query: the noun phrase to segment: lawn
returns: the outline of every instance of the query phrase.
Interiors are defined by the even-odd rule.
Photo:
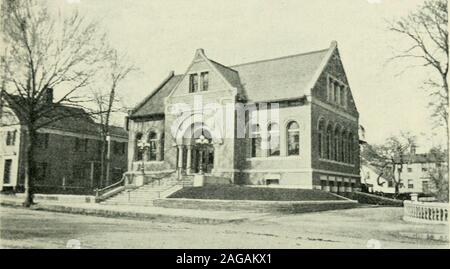
[[[335,200],[342,200],[342,199],[332,194],[319,190],[297,189],[265,188],[259,187],[251,187],[232,185],[208,185],[210,186],[196,187],[186,187],[168,197],[171,198],[205,199],[234,200],[254,200],[277,201],[312,201]]]

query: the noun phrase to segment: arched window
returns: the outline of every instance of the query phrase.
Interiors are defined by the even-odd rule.
[[[332,151],[333,153],[332,146],[332,127],[330,123],[327,127],[326,148],[326,155],[327,159],[332,159]]]
[[[138,147],[138,143],[142,140],[143,134],[139,132],[139,133],[136,134],[135,139],[135,160],[137,161],[141,161],[143,158],[143,151]]]
[[[338,161],[339,159],[339,153],[340,149],[339,145],[340,139],[340,134],[339,127],[336,127],[334,134],[334,151],[333,160]]]
[[[251,125],[250,129],[251,143],[251,157],[261,157],[261,144],[262,140],[261,137],[261,132],[260,128],[258,124],[254,124],[256,125]]]
[[[165,142],[164,133],[161,134],[160,143],[160,150],[159,148],[160,154],[160,160],[163,161],[164,159],[164,144]]]
[[[151,131],[149,134],[148,139],[149,146],[148,155],[148,159],[149,161],[153,161],[157,160],[157,146],[158,140],[157,135],[155,132]]]
[[[279,156],[280,154],[279,132],[279,127],[277,123],[272,123],[268,125],[268,138],[269,156]]]
[[[340,97],[341,95],[341,100],[340,104],[345,107],[347,107],[347,89],[346,87],[342,87]]]
[[[336,82],[335,89],[336,89],[335,102],[338,104],[340,104],[341,100],[340,97],[341,99],[341,86],[337,83]]]
[[[288,156],[295,155],[299,155],[299,126],[297,122],[293,121],[287,125],[287,150]]]
[[[354,141],[353,134],[350,132],[348,136],[348,141],[349,147],[348,145],[349,155],[348,153],[349,157],[349,161],[347,162],[352,163],[354,162]]]
[[[341,161],[343,162],[347,162],[347,142],[348,138],[347,137],[346,130],[343,130],[341,138],[342,139],[341,146]]]
[[[318,127],[318,148],[319,158],[325,158],[327,155],[325,144],[324,124],[324,120],[320,120]]]

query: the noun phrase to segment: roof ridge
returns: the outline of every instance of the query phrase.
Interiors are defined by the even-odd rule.
[[[228,68],[235,67],[246,65],[259,63],[264,62],[272,61],[290,58],[301,56],[318,53],[328,51],[329,49],[330,48],[325,48],[327,49],[324,49],[313,51],[301,53],[290,55],[274,58],[260,60],[244,63],[233,65],[232,65]],[[233,68],[232,70],[234,70]]]
[[[233,68],[230,67],[220,63],[214,60],[208,58],[210,61],[220,66],[230,70],[234,72],[238,73],[238,71],[233,69]]]

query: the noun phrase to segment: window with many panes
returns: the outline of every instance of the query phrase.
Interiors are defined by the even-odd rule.
[[[297,122],[293,121],[288,124],[287,129],[287,149],[288,156],[297,155],[299,155],[299,137],[300,133],[299,126]]]
[[[143,134],[139,132],[139,133],[136,134],[135,139],[135,159],[136,161],[140,161],[143,160],[143,149],[139,148],[138,144],[141,142],[143,135]]]
[[[13,131],[7,131],[6,136],[6,145],[9,146],[15,145],[16,135],[17,131],[15,130]]]
[[[261,132],[260,128],[258,124],[254,124],[256,125],[251,125],[251,131],[250,129],[251,139],[251,157],[261,157],[262,153],[261,147],[262,141]]]
[[[153,132],[153,131],[149,133],[149,138],[148,136],[149,142],[149,146],[148,159],[149,161],[153,161],[157,160],[157,145],[158,141],[156,132]]]
[[[325,158],[327,153],[326,152],[325,142],[324,125],[324,120],[320,120],[318,127],[318,147],[319,157],[321,158]]]
[[[209,76],[208,72],[202,72],[200,76],[201,76],[202,91],[207,91],[209,87]]]
[[[328,77],[327,90],[327,101],[338,105],[343,107],[347,107],[348,92],[347,87],[345,84],[334,78],[330,76]]]
[[[197,92],[198,90],[198,75],[196,74],[190,74],[189,81],[190,81],[189,86],[189,92],[194,93],[192,92]]]
[[[269,156],[280,156],[280,152],[279,133],[279,125],[276,123],[272,123],[268,125],[268,142],[269,152]]]

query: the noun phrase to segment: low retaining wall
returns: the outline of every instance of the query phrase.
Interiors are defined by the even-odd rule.
[[[57,201],[63,203],[94,203],[95,201],[95,196],[82,195],[78,195],[48,194],[34,194],[34,199],[36,202],[41,201]],[[15,194],[16,197],[25,199],[25,194],[20,193],[22,194]]]
[[[371,204],[385,206],[389,206],[402,207],[403,205],[403,201],[380,196],[372,194],[354,191],[355,192],[350,193],[346,193],[342,195],[353,200],[356,200],[360,203],[365,204]]]
[[[423,223],[449,224],[448,216],[449,204],[447,203],[422,202],[411,201],[404,201],[404,214],[403,219],[406,221]]]
[[[351,208],[355,207],[359,204],[355,201],[351,200],[321,201],[264,201],[242,200],[215,200],[209,199],[207,200],[199,199],[166,198],[164,199],[158,199],[153,201],[154,206],[170,208],[197,209],[213,210],[236,211],[276,212],[301,213]]]

